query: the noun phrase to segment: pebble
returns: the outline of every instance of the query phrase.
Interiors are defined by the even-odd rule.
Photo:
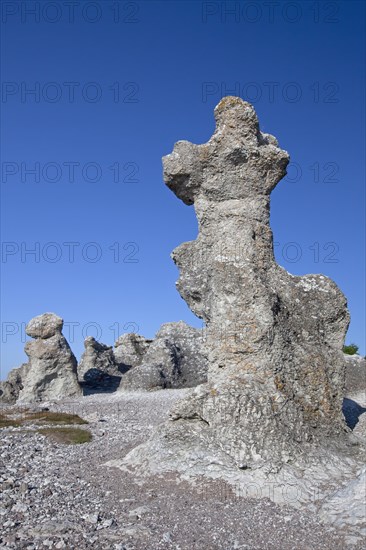
[[[93,435],[92,442],[81,445],[61,445],[34,431],[5,428],[0,430],[1,447],[0,462],[0,514],[2,525],[0,548],[15,550],[38,550],[42,548],[76,550],[219,550],[248,549],[299,550],[346,550],[348,541],[352,542],[352,550],[358,550],[359,539],[348,533],[333,534],[319,523],[315,514],[308,514],[287,508],[283,509],[268,501],[242,500],[236,499],[232,502],[204,499],[190,486],[158,478],[149,480],[104,467],[106,462],[120,458],[132,448],[148,438],[156,425],[165,419],[172,404],[185,395],[187,390],[168,390],[159,392],[118,395],[101,394],[82,398],[78,402],[68,400],[48,404],[51,410],[68,412],[85,417],[93,415],[95,420],[87,426]]]

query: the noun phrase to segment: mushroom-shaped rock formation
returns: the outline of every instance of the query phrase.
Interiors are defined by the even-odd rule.
[[[252,105],[236,97],[225,97],[215,109],[216,129],[208,143],[197,145],[184,141],[177,142],[172,153],[163,158],[164,178],[169,188],[186,204],[193,204],[198,218],[199,233],[196,240],[184,243],[174,250],[172,256],[180,271],[178,290],[193,312],[206,322],[206,344],[208,356],[208,383],[199,386],[173,408],[170,421],[162,425],[147,444],[133,450],[125,460],[136,463],[154,464],[163,469],[163,462],[180,458],[182,468],[205,462],[241,466],[257,469],[265,465],[269,471],[279,471],[283,464],[294,460],[312,445],[341,439],[347,430],[342,413],[345,373],[342,347],[349,320],[346,299],[334,282],[322,275],[293,276],[277,264],[274,257],[272,233],[269,222],[270,193],[285,174],[289,154],[280,148],[275,138],[260,131],[257,116]]]
[[[75,397],[81,395],[81,390],[77,380],[77,362],[66,339],[62,334],[63,320],[53,313],[46,313],[32,319],[26,327],[26,333],[36,339],[27,342],[24,348],[29,360],[22,373],[22,385],[17,402],[33,402],[59,399],[65,397]]]

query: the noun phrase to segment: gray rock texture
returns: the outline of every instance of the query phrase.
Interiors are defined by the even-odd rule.
[[[78,367],[78,377],[80,382],[92,388],[104,388],[112,390],[119,386],[122,374],[121,371],[116,363],[112,347],[103,344],[96,341],[94,337],[87,337],[84,342],[85,350],[80,360]]]
[[[366,540],[366,468],[363,468],[354,479],[334,492],[325,502],[321,508],[320,515],[321,518],[339,528],[344,529],[350,525],[356,527],[354,535],[347,539],[355,545],[357,541]]]
[[[164,424],[146,445],[131,452],[130,460],[138,464],[181,459],[181,467],[192,468],[193,463],[219,463],[244,469],[266,468],[275,472],[301,455],[311,446],[343,441],[347,429],[342,412],[345,372],[342,348],[349,321],[346,299],[335,283],[323,275],[293,276],[276,264],[273,251],[273,239],[269,221],[270,193],[285,174],[289,157],[272,135],[261,133],[254,107],[237,97],[225,97],[215,109],[216,129],[211,139],[202,146],[183,141],[176,143],[172,153],[163,158],[165,183],[186,204],[194,204],[200,233],[195,241],[184,243],[174,250],[172,256],[180,271],[178,290],[194,313],[207,323],[206,343],[208,352],[208,383],[199,386],[172,409],[170,422]]]
[[[63,319],[60,317],[52,313],[45,313],[34,318],[30,320],[26,328],[27,333],[30,337],[46,339],[57,334],[61,332],[63,327]]]
[[[28,356],[29,361],[22,376],[22,383],[23,387],[20,391],[17,402],[28,402],[52,400],[64,397],[73,397],[81,395],[81,390],[77,378],[77,363],[68,343],[62,334],[63,319],[52,313],[47,313],[31,320],[26,328],[26,332],[29,336],[33,336],[36,340],[28,341],[25,346],[25,352]]]
[[[366,389],[366,359],[358,354],[350,355],[344,354],[344,357],[346,369],[346,393],[356,392]]]
[[[204,333],[200,330],[189,326],[182,321],[163,324],[155,338],[148,348],[143,358],[142,364],[132,369],[124,375],[121,385],[121,390],[147,390],[163,388],[175,388],[194,387],[207,381],[207,359],[204,349]]]
[[[27,366],[27,364],[24,364],[19,367],[11,370],[9,373],[6,381],[0,382],[0,402],[3,403],[14,404],[17,400],[19,396],[19,392],[23,389],[23,384],[22,379],[24,378]]]
[[[116,340],[114,350],[114,355],[116,363],[120,365],[127,370],[130,368],[141,365],[144,357],[152,341],[151,339],[147,339],[140,335],[133,333],[124,333]]]
[[[323,550],[344,550],[348,549],[346,537],[355,531],[359,541],[351,550],[365,550],[362,531],[358,526],[345,524],[341,527],[320,524],[318,510],[295,509],[286,502],[278,506],[267,499],[257,500],[248,497],[245,489],[238,495],[224,481],[201,478],[194,485],[177,479],[175,475],[153,476],[142,480],[138,473],[125,474],[115,467],[105,467],[105,463],[125,455],[137,441],[147,439],[155,426],[164,421],[173,403],[184,396],[190,390],[181,389],[155,392],[143,392],[90,395],[81,399],[58,401],[49,405],[50,412],[77,414],[90,423],[83,427],[93,434],[92,442],[80,445],[64,445],[38,432],[39,426],[27,422],[19,427],[1,428],[0,475],[0,488],[1,546],[3,550],[59,549],[70,550]],[[347,500],[343,508],[347,515],[350,508],[354,509],[355,501]],[[16,405],[12,411],[14,419],[24,416]],[[32,405],[32,410],[42,418],[42,406]],[[337,514],[337,520],[345,521],[341,514]],[[343,502],[339,498],[339,512]],[[10,406],[4,410],[10,414]]]

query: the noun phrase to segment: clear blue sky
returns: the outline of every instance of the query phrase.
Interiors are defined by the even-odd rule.
[[[25,360],[23,324],[43,311],[57,312],[68,324],[64,332],[78,358],[83,350],[83,336],[92,335],[111,345],[119,333],[135,330],[151,338],[162,323],[182,319],[196,326],[201,326],[174,288],[178,273],[169,255],[174,247],[196,237],[197,225],[193,209],[180,202],[163,183],[161,157],[171,151],[176,140],[187,139],[198,144],[208,140],[214,129],[213,109],[223,95],[239,95],[255,105],[263,131],[274,134],[292,158],[289,173],[272,194],[271,220],[278,262],[294,274],[323,273],[335,280],[348,298],[352,321],[346,341],[356,341],[364,354],[365,212],[364,72],[365,4],[357,1],[337,2],[202,2],[196,1],[80,2],[73,9],[62,2],[2,2],[2,242],[2,340],[1,377]],[[40,12],[30,13],[36,3]]]

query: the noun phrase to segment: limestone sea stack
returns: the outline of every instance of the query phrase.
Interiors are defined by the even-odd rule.
[[[122,367],[126,371],[142,364],[143,359],[152,341],[152,340],[135,333],[124,333],[116,340],[114,348],[114,355],[116,363]]]
[[[63,319],[53,313],[46,313],[32,319],[26,327],[26,333],[34,339],[26,343],[25,350],[29,360],[24,369],[22,376],[22,388],[19,393],[17,403],[34,402],[50,400],[55,400],[66,397],[76,397],[81,395],[81,390],[77,378],[77,362],[66,339],[62,334]]]
[[[123,369],[119,367],[116,363],[112,347],[99,342],[93,337],[90,336],[85,339],[84,344],[85,350],[78,365],[78,374],[79,382],[84,386],[90,389],[98,389],[110,391],[116,390],[120,383]]]
[[[275,137],[260,131],[257,115],[252,105],[237,97],[225,97],[215,109],[216,129],[208,143],[198,145],[185,141],[177,142],[172,153],[163,158],[165,184],[186,204],[194,206],[198,221],[199,232],[196,240],[181,244],[171,254],[181,273],[176,287],[193,312],[206,322],[206,343],[208,358],[208,382],[197,387],[171,411],[171,421],[162,425],[147,444],[132,451],[126,460],[137,463],[161,462],[178,455],[182,458],[180,468],[205,460],[222,464],[244,464],[246,468],[259,468],[265,464],[275,471],[302,454],[307,446],[342,437],[347,429],[342,412],[345,378],[345,369],[342,348],[349,321],[346,299],[335,283],[323,275],[293,276],[277,264],[274,257],[272,232],[270,226],[270,193],[285,174],[289,154],[280,148]]]
[[[120,390],[143,390],[194,387],[207,381],[207,358],[204,345],[204,332],[188,325],[182,321],[163,324],[143,356],[141,364],[130,370],[124,375],[120,386]]]

